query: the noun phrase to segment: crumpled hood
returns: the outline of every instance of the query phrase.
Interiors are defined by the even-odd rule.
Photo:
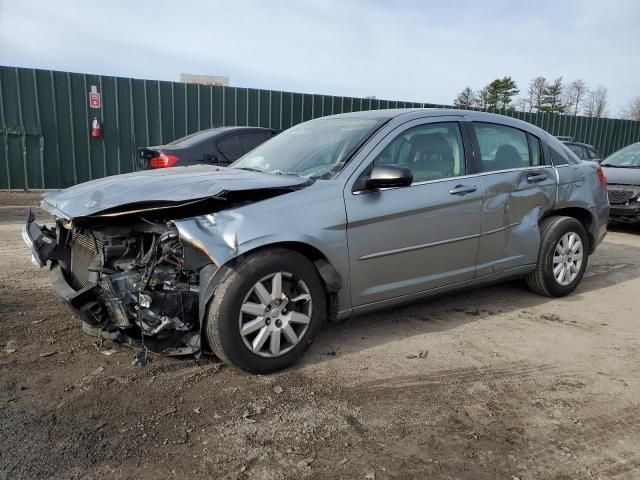
[[[204,165],[200,166],[177,167],[136,172],[107,177],[79,184],[60,191],[46,193],[43,197],[43,207],[56,215],[69,219],[90,216],[119,207],[139,205],[149,207],[160,207],[219,196],[224,192],[249,190],[295,188],[309,183],[309,179],[290,176],[279,176],[237,169]]]
[[[640,185],[640,168],[614,168],[602,166],[608,184],[631,185]]]

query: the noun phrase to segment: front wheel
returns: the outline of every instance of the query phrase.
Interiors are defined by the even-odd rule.
[[[270,373],[286,367],[297,361],[314,339],[326,317],[326,299],[323,284],[313,264],[306,258],[296,252],[284,249],[261,250],[250,255],[219,285],[210,304],[206,328],[206,334],[213,352],[222,360],[252,373]]]
[[[573,291],[581,281],[587,265],[588,257],[588,237],[584,227],[577,219],[570,217],[554,216],[542,220],[540,227],[540,247],[538,261],[535,270],[526,277],[526,281],[530,289],[539,294],[552,297],[558,297],[566,295]]]

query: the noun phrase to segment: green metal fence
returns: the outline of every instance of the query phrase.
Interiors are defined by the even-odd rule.
[[[285,129],[297,123],[317,117],[343,112],[388,108],[441,107],[446,105],[297,93],[234,87],[221,87],[0,66],[0,189],[27,189],[60,188],[103,176],[132,171],[136,165],[135,147],[162,144],[196,131],[214,126],[247,125]],[[602,154],[608,154],[626,145],[640,140],[640,122],[615,119],[597,119],[548,113],[531,113],[508,111],[503,113],[537,125],[555,135],[570,136],[595,146]],[[95,116],[103,123],[103,136],[97,139],[90,136],[91,122]],[[93,86],[101,96],[100,109],[89,106],[89,94]]]

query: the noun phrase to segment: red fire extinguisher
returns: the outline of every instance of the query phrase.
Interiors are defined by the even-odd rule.
[[[94,117],[92,124],[91,132],[91,136],[95,138],[99,138],[102,137],[102,126],[100,122],[97,117]]]

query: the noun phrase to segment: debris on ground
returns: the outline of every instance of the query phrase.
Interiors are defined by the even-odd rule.
[[[144,367],[151,363],[152,359],[151,354],[144,348],[136,353],[133,358],[131,363],[133,367],[134,366]]]
[[[429,351],[427,350],[423,350],[416,354],[413,353],[406,356],[407,359],[412,359],[419,358],[423,359],[428,357],[429,353]]]
[[[171,415],[177,412],[177,408],[175,406],[171,406],[162,412],[157,416],[162,417],[170,415]]]
[[[17,346],[17,343],[14,339],[8,341],[4,349],[5,353],[10,354],[14,353],[18,350],[16,344]]]

